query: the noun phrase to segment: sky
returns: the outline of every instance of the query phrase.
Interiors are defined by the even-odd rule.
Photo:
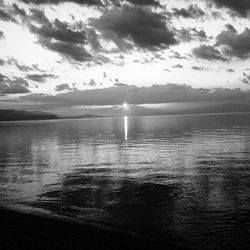
[[[209,102],[239,100],[250,104],[250,2],[245,0],[101,0],[0,0],[0,109],[49,110],[59,113],[79,112],[85,107],[120,105],[124,102],[137,104]]]

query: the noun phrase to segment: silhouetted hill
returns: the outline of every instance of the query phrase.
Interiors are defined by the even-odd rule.
[[[95,115],[91,114],[82,114],[84,115],[72,116],[60,116],[60,119],[83,119],[87,118],[85,119],[90,118],[100,118],[104,116]]]
[[[227,113],[246,112],[250,112],[250,105],[230,103],[215,105],[203,107],[186,109],[175,111],[177,110],[166,110],[154,108],[149,108],[137,105],[130,105],[126,111],[123,107],[117,105],[117,106],[93,110],[93,114],[86,114],[78,116],[64,117],[62,118],[68,118],[75,119],[86,118],[109,117],[126,116],[124,115],[131,116],[150,116],[171,115],[198,114],[221,113]]]
[[[0,121],[9,121],[28,120],[41,120],[54,119],[58,119],[58,117],[56,115],[44,112],[38,111],[32,111],[30,112],[26,111],[8,110],[0,110]]]

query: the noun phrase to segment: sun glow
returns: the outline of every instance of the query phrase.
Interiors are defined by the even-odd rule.
[[[129,108],[129,106],[125,101],[122,105],[123,109],[125,109],[125,110]]]

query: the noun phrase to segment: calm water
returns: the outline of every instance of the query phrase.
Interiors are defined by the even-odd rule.
[[[250,232],[250,114],[229,114],[225,115],[208,115],[123,118],[76,120],[14,122],[0,123],[0,198],[1,204],[14,206],[19,209],[29,210],[63,216],[77,217],[81,220],[91,220],[113,225],[148,234],[155,234],[160,237],[172,238],[195,243],[209,249],[223,249],[227,246],[236,246],[249,242]]]

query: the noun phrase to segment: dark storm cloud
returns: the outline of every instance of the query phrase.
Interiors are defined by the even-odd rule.
[[[31,91],[28,89],[29,85],[28,82],[24,79],[19,77],[15,77],[12,79],[4,75],[0,74],[0,94],[4,95],[7,94],[19,94],[28,93]]]
[[[139,47],[144,48],[151,50],[155,50],[168,47],[171,45],[177,44],[177,42],[172,31],[170,31],[168,27],[166,27],[164,15],[157,13],[153,12],[150,8],[143,8],[136,6],[130,6],[126,5],[121,8],[115,7],[105,11],[100,18],[94,18],[90,19],[90,24],[97,29],[101,33],[103,38],[107,40],[113,41],[120,49],[124,49],[131,48],[131,42],[132,42]]]
[[[210,101],[233,100],[243,100],[250,97],[248,92],[244,92],[239,89],[196,89],[186,85],[169,84],[165,85],[156,85],[149,87],[137,87],[133,85],[123,85],[117,84],[116,86],[108,88],[79,91],[75,91],[57,95],[55,96],[48,96],[34,95],[26,96],[23,100],[46,104],[48,106],[59,107],[83,105],[115,105],[127,102],[131,104],[158,103],[183,102]]]
[[[14,19],[16,18],[13,18],[11,14],[10,14],[0,7],[0,20],[8,22],[10,21],[15,23],[18,22]]]
[[[226,7],[242,16],[246,17],[250,8],[250,1],[248,0],[210,0],[213,1],[217,6],[222,7]]]
[[[189,7],[187,8],[180,8],[182,9],[173,8],[173,15],[179,17],[187,18],[191,18],[193,19],[201,17],[205,15],[205,12],[202,10],[196,5],[189,5]]]
[[[58,77],[59,76],[56,76],[52,74],[30,74],[26,76],[28,79],[34,81],[42,83],[46,81],[48,79],[54,79]]]
[[[0,39],[5,39],[4,32],[0,31]]]
[[[44,47],[50,50],[58,53],[62,56],[68,59],[82,62],[86,61],[91,60],[92,56],[88,53],[84,47],[87,43],[87,39],[83,30],[78,31],[71,28],[69,24],[65,22],[61,22],[60,20],[56,19],[52,22],[48,20],[43,11],[36,9],[31,9],[32,15],[30,19],[40,24],[40,28],[30,23],[29,25],[30,31],[38,36],[38,42]]]
[[[76,89],[69,86],[69,84],[59,84],[61,85],[57,85],[55,89],[56,91],[71,90],[76,90]]]
[[[249,28],[245,28],[245,29],[242,33],[238,33],[236,29],[231,25],[227,25],[227,30],[221,32],[216,38],[216,44],[224,46],[224,50],[223,51],[226,55],[230,56],[234,56],[240,58],[245,59],[250,57],[250,30]]]
[[[45,4],[53,4],[57,5],[62,3],[69,2],[78,4],[82,5],[95,6],[99,6],[103,5],[101,0],[22,0],[24,3],[31,4],[29,3],[34,4],[40,5]]]
[[[215,48],[215,47],[208,45],[202,45],[198,47],[197,47],[192,50],[192,52],[195,56],[196,58],[200,58],[206,60],[212,61],[215,60],[226,61],[226,57],[225,59],[221,54],[220,51]]]
[[[179,69],[184,67],[180,64],[175,64],[177,65],[173,65],[172,68],[176,68]]]

